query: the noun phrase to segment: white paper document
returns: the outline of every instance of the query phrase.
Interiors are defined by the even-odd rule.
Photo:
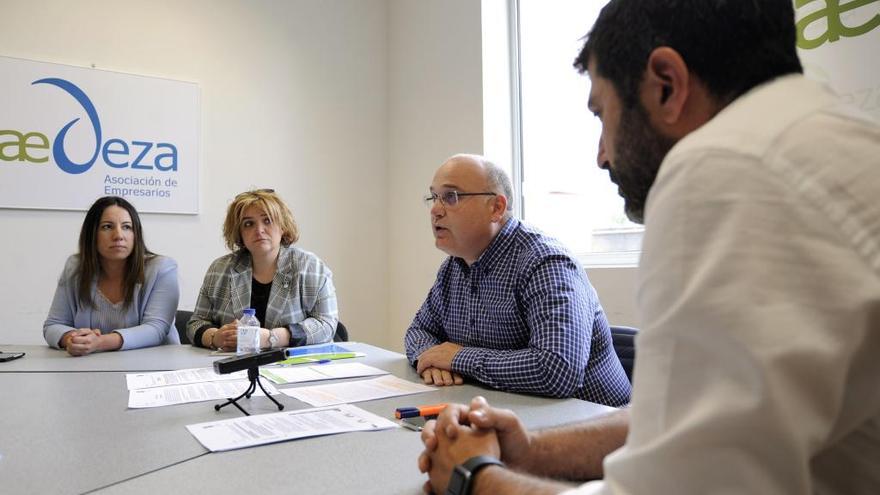
[[[170,371],[126,374],[127,390],[136,390],[140,389],[173,385],[179,385],[212,381],[219,381],[247,379],[247,370],[242,370],[238,372],[223,375],[215,373],[213,368],[194,368]]]
[[[278,384],[285,384],[334,379],[384,375],[390,372],[360,363],[344,363],[342,364],[329,364],[310,366],[284,367],[264,367],[260,369],[260,374]]]
[[[370,431],[397,428],[396,423],[349,404],[343,404],[337,406],[246,416],[185,426],[189,432],[206,448],[213,452],[230,450],[294,439],[356,431]]]
[[[373,379],[295,388],[283,389],[282,393],[317,407],[331,405],[378,399],[389,397],[436,391],[436,388],[403,380],[392,375],[388,375]]]
[[[208,382],[130,390],[128,408],[147,408],[236,397],[245,391],[249,386],[249,382],[246,378],[242,380]],[[270,395],[278,395],[278,390],[270,383],[262,383]],[[254,396],[264,396],[263,391],[257,388]]]

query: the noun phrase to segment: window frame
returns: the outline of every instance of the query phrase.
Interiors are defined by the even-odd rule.
[[[524,187],[525,167],[523,149],[522,82],[521,25],[520,0],[507,0],[507,21],[510,93],[510,116],[511,178],[516,197],[514,203],[514,212],[518,218],[525,220],[526,209]],[[618,267],[638,267],[642,249],[638,250],[597,252],[577,252],[573,253],[585,268],[601,267],[605,268]],[[633,226],[625,233],[641,233],[640,246],[644,235],[644,226]]]

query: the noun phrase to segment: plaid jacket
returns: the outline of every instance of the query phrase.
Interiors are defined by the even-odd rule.
[[[335,332],[338,316],[337,305],[331,270],[314,254],[292,246],[286,247],[282,246],[279,253],[276,273],[273,280],[265,320],[261,325],[265,328],[287,327],[295,341],[297,336],[305,336],[305,344],[323,343],[331,341]],[[187,335],[193,342],[197,331],[213,327],[217,328],[240,317],[244,308],[250,307],[252,279],[252,264],[249,251],[242,249],[215,260],[209,267],[200,290],[192,316],[187,325]]]

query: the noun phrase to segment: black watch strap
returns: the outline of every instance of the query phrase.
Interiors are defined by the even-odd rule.
[[[469,459],[462,464],[456,466],[451,474],[450,480],[447,487],[446,495],[469,495],[472,489],[474,478],[479,471],[484,468],[493,465],[504,467],[503,463],[495,457],[484,455],[479,455]]]

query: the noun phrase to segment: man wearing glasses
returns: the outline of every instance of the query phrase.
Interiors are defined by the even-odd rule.
[[[629,217],[646,223],[638,286],[639,339],[632,405],[601,418],[529,433],[513,412],[490,407],[484,399],[446,407],[436,423],[429,422],[421,434],[426,447],[418,463],[435,493],[460,494],[768,494],[880,494],[880,201],[880,125],[804,75],[796,50],[797,28],[792,0],[613,0],[604,7],[574,65],[592,78],[588,106],[602,122],[598,163],[620,188]],[[598,479],[575,489],[558,481]]]
[[[504,171],[479,155],[454,155],[436,171],[427,199],[436,247],[449,255],[440,268],[436,281],[404,337],[407,356],[427,384],[445,385],[462,384],[464,376],[498,389],[557,397],[574,397],[612,406],[621,406],[629,402],[630,384],[613,349],[608,322],[594,290],[578,263],[558,242],[512,217],[512,187]]]

